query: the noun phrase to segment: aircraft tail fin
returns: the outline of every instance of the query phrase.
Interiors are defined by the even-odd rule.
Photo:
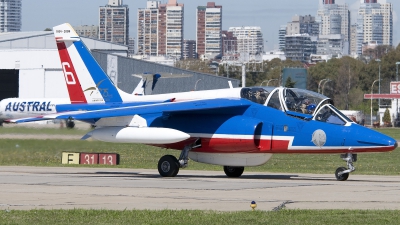
[[[53,27],[55,37],[63,71],[71,102],[72,103],[80,103],[123,102],[123,95],[125,96],[130,95],[118,89],[97,62],[70,24],[66,23]]]

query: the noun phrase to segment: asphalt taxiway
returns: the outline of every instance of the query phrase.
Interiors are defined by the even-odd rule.
[[[203,171],[181,170],[176,178],[161,178],[156,170],[106,168],[32,167],[2,166],[0,170],[0,209],[18,209],[22,210],[35,209],[73,209],[73,208],[122,210],[127,209],[191,209],[228,211],[251,210],[250,205],[251,201],[256,201],[257,206],[256,210],[271,210],[285,203],[287,209],[400,209],[400,176],[372,176],[351,174],[348,181],[340,182],[336,180],[333,174],[326,175],[314,174],[291,174],[251,173],[245,171],[241,178],[227,178],[222,171]]]

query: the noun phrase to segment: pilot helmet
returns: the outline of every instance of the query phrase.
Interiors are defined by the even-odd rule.
[[[311,114],[312,112],[313,114],[314,109],[315,111],[316,105],[315,104],[311,104],[306,107],[307,112]]]

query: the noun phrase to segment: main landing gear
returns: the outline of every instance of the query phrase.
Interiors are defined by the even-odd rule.
[[[236,167],[228,166],[224,166],[224,170],[225,174],[229,177],[240,177],[244,171],[244,167]]]
[[[186,168],[188,165],[189,158],[188,157],[189,151],[195,148],[197,148],[201,147],[201,141],[202,140],[198,139],[193,143],[185,146],[180,155],[179,160],[174,156],[170,155],[166,155],[160,158],[159,162],[158,163],[158,170],[160,175],[164,177],[175,177],[178,173],[180,168]]]
[[[336,179],[339,181],[346,181],[348,178],[350,173],[356,170],[352,163],[357,161],[357,154],[348,153],[346,154],[341,154],[340,157],[347,162],[348,169],[344,168],[346,167],[338,167],[335,173]]]
[[[67,119],[66,122],[66,127],[70,129],[74,128],[75,124],[73,120],[71,119]]]

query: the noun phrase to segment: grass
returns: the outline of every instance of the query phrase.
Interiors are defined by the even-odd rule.
[[[3,134],[46,134],[53,135],[51,134],[66,135],[82,135],[86,134],[89,130],[89,124],[87,130],[83,129],[69,129],[65,128],[61,129],[51,128],[44,126],[35,127],[15,126],[8,126],[0,127],[0,135]]]
[[[393,138],[397,140],[400,140],[400,128],[381,128],[377,129],[373,129],[377,131],[385,134],[392,137]]]
[[[0,224],[39,224],[43,225],[48,224],[83,224],[87,225],[94,224],[178,224],[273,224],[350,224],[381,224],[397,224],[400,219],[400,211],[396,210],[282,210],[277,212],[255,211],[227,212],[188,210],[127,210],[123,211],[107,210],[92,210],[75,209],[71,210],[37,210],[21,211],[13,210],[0,212]]]

